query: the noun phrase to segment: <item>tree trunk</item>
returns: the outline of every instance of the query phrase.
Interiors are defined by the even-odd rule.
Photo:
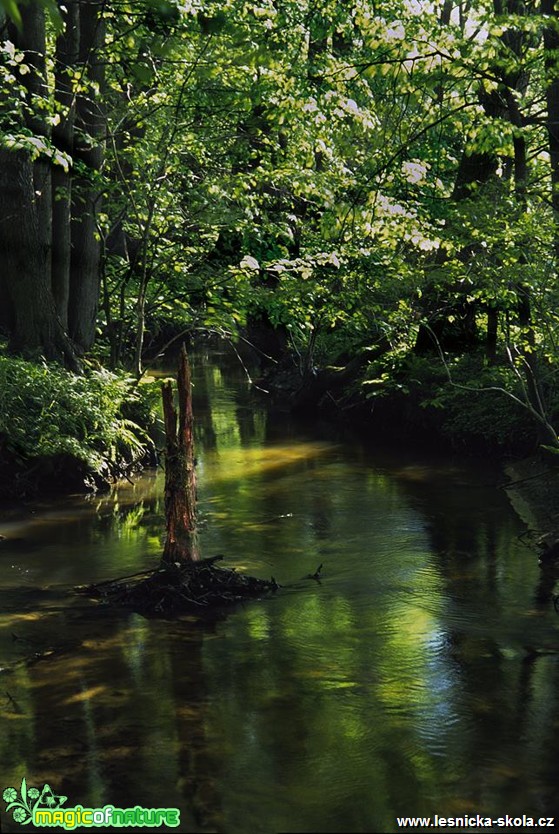
[[[7,300],[7,322],[10,348],[16,352],[31,356],[42,355],[50,359],[58,359],[75,369],[77,365],[72,347],[56,314],[50,280],[50,258],[52,227],[51,161],[44,152],[33,162],[28,151],[0,148],[0,272],[2,283],[1,295]],[[8,34],[16,46],[23,51],[29,71],[23,77],[26,90],[26,112],[19,129],[45,141],[46,148],[51,133],[45,118],[48,108],[43,109],[40,104],[49,98],[46,75],[46,42],[44,12],[37,4],[22,7],[22,27],[20,31],[10,24]]]
[[[27,93],[27,109],[25,119],[25,126],[33,136],[49,142],[51,130],[44,117],[48,110],[49,94],[47,84],[46,57],[46,32],[44,11],[36,4],[21,7],[22,24],[20,32],[13,26],[9,26],[15,45],[24,52],[24,60],[31,71],[22,77]],[[48,278],[50,277],[50,255],[52,235],[52,196],[51,159],[42,152],[33,163],[34,202],[38,220],[37,227],[38,243],[40,247],[43,266]],[[45,102],[45,109],[41,109],[41,101]]]
[[[495,120],[508,120],[516,129],[514,143],[515,197],[521,202],[525,199],[527,172],[526,145],[522,134],[523,122],[517,99],[527,84],[526,71],[519,71],[516,67],[505,69],[499,62],[491,69],[496,78],[500,79],[498,87],[488,92],[482,83],[479,88],[478,96],[486,117]],[[425,353],[437,348],[462,351],[477,346],[478,340],[476,317],[479,303],[465,300],[448,304],[443,313],[437,311],[442,308],[441,299],[436,296],[431,303],[432,310],[428,326],[420,325],[415,347],[416,353]],[[499,155],[495,152],[478,150],[466,143],[459,162],[451,199],[457,203],[474,197],[479,189],[494,179],[500,162]],[[495,361],[497,341],[498,306],[488,310],[488,326],[486,342],[486,354],[490,362]],[[512,26],[502,33],[501,41],[521,61],[524,35]],[[495,15],[521,15],[525,13],[520,0],[509,0],[505,10],[499,0],[494,0]],[[466,265],[476,253],[475,245],[463,248],[459,257]],[[440,21],[450,22],[452,5],[445,0]],[[437,258],[437,263],[443,263],[447,256],[442,252]],[[542,0],[552,4],[555,0]],[[452,326],[449,321],[451,314],[453,319]]]
[[[68,311],[70,292],[71,241],[71,193],[72,183],[71,170],[66,171],[62,166],[58,165],[53,167],[52,180],[53,201],[52,206],[52,287],[57,313],[64,328],[68,328]],[[79,57],[79,3],[75,0],[66,3],[65,11],[61,11],[64,21],[64,30],[56,40],[55,67],[55,98],[58,106],[62,111],[61,121],[53,129],[52,140],[57,149],[71,156],[73,152],[74,128],[76,106],[69,73],[76,65]]]
[[[191,374],[186,349],[183,344],[181,352],[177,377],[178,391],[179,416],[177,429],[177,413],[173,403],[173,387],[171,382],[163,383],[162,394],[166,439],[165,505],[167,536],[162,560],[163,564],[178,563],[187,563],[198,560],[199,554],[196,524],[196,490],[193,443],[193,421],[191,387]]]
[[[94,342],[100,290],[100,266],[101,248],[97,225],[97,219],[101,205],[100,194],[95,180],[103,164],[103,140],[106,128],[106,120],[97,95],[92,90],[77,97],[74,145],[74,160],[84,166],[85,173],[74,178],[72,197],[72,224],[71,228],[72,248],[68,318],[70,334],[79,350],[84,352],[90,349]],[[79,64],[86,69],[89,82],[101,91],[104,86],[104,70],[101,52],[104,44],[104,23],[100,14],[101,4],[87,0],[80,0],[79,19]]]
[[[556,9],[554,0],[542,0],[542,14],[550,17],[555,25],[548,26],[544,30],[544,48],[546,56],[546,77],[547,122],[548,141],[551,169],[552,205],[554,217],[554,245],[555,255],[559,264],[559,62],[559,33],[557,26],[559,19],[559,13]]]
[[[9,295],[13,316],[10,338],[10,349],[25,355],[43,354],[46,358],[61,360],[74,369],[78,368],[71,345],[64,332],[56,313],[46,266],[46,255],[39,232],[39,214],[36,200],[33,164],[25,151],[11,151],[0,148],[0,255],[6,290]]]

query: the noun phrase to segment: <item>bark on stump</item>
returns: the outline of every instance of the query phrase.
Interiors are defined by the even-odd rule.
[[[191,370],[185,346],[183,345],[180,356],[177,378],[178,394],[178,416],[174,403],[173,385],[169,380],[162,385],[163,412],[166,436],[165,503],[167,536],[161,563],[167,565],[174,563],[190,563],[199,560],[199,552],[196,522],[196,489],[193,435],[193,419],[191,385]]]

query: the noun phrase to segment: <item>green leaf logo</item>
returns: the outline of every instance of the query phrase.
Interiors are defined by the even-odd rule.
[[[45,784],[41,792],[37,805],[40,806],[45,806],[52,809],[60,807],[67,801],[67,796],[60,795],[56,795],[48,784]]]
[[[6,804],[6,812],[12,811],[14,821],[24,825],[28,824],[32,821],[34,808],[38,805],[42,805],[50,808],[58,808],[67,800],[67,796],[56,795],[47,783],[40,792],[36,787],[28,787],[25,777],[22,779],[19,794],[15,787],[9,787],[4,790],[2,795],[3,799]]]

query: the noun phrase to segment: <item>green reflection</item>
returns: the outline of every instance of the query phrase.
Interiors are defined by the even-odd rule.
[[[304,430],[250,402],[248,382],[236,366],[200,353],[194,360],[197,451],[203,554],[225,553],[229,565],[265,576],[274,575],[285,587],[275,597],[241,607],[221,619],[162,622],[88,607],[65,596],[64,587],[153,565],[161,550],[163,519],[161,474],[149,474],[105,497],[36,508],[36,513],[7,518],[0,532],[21,540],[0,551],[4,612],[0,619],[0,665],[4,667],[0,753],[3,784],[48,782],[80,804],[122,803],[180,807],[188,831],[264,832],[287,831],[393,831],[395,815],[554,813],[558,770],[552,741],[558,724],[558,619],[543,599],[537,560],[518,543],[519,526],[500,492],[486,485],[489,474],[439,462],[409,461]],[[52,657],[27,665],[29,653],[52,646]],[[321,583],[301,578],[324,563]]]

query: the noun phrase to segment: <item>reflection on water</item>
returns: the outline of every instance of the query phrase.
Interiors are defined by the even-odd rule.
[[[558,619],[541,589],[537,560],[519,542],[520,527],[489,472],[364,448],[363,444],[292,426],[285,416],[251,405],[241,371],[224,359],[219,366],[198,354],[194,366],[200,512],[204,555],[227,554],[227,563],[287,585],[277,596],[207,620],[189,616],[177,622],[149,621],[133,614],[93,607],[66,594],[67,587],[155,565],[161,551],[163,516],[161,473],[150,473],[103,498],[78,498],[11,509],[0,524],[1,599],[0,626],[0,786],[47,783],[70,798],[66,804],[177,807],[182,811],[182,830],[231,833],[396,831],[396,815],[555,814],[558,769],[553,741],[558,727]],[[302,578],[323,562],[321,582]],[[4,815],[2,831],[22,830]]]

